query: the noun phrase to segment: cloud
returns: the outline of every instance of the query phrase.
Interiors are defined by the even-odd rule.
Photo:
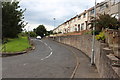
[[[51,26],[54,26],[54,22],[53,18],[57,18],[56,19],[55,23],[57,27],[58,25],[62,24],[65,21],[78,14],[79,12],[79,14],[84,11],[84,10],[89,8],[93,6],[94,4],[94,0],[21,0],[20,3],[21,8],[25,9],[25,8],[27,9],[25,13],[25,21],[29,22],[29,25],[33,26],[31,27],[36,27],[36,25],[41,24],[46,25],[50,25],[46,27],[48,28],[46,29],[54,28]],[[99,2],[103,1],[104,0],[99,0]]]

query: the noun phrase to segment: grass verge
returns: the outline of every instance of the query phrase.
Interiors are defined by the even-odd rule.
[[[26,49],[31,47],[31,45],[30,45],[27,37],[21,37],[13,39],[8,39],[8,42],[6,44],[2,45],[2,47],[6,46],[6,49],[2,49],[2,52],[20,52],[26,50]]]

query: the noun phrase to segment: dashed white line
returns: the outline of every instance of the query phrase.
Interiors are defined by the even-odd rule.
[[[52,51],[51,47],[48,48]]]
[[[49,46],[45,43],[43,43],[47,46]]]
[[[49,45],[41,40],[40,41],[46,45],[50,50],[51,51],[49,55],[44,58],[40,59],[43,60],[44,60],[48,58],[53,54],[52,49],[50,46],[47,46]]]
[[[53,53],[52,51],[49,55],[44,58],[43,58],[40,60],[44,60],[50,57]]]
[[[25,66],[29,63],[25,63],[23,65]]]

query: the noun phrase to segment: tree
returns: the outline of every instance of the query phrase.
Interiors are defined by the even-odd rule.
[[[100,30],[107,28],[112,29],[116,29],[120,28],[116,25],[118,25],[118,22],[116,18],[114,17],[112,17],[108,14],[101,15],[101,13],[98,17],[97,19],[96,17],[96,21],[94,17],[93,16],[89,24],[91,25],[91,29],[93,27],[96,22],[96,30],[98,31],[102,31]]]
[[[24,17],[23,13],[24,13],[26,9],[24,10],[20,9],[20,8],[19,4],[18,6],[19,2],[11,2],[13,3],[9,2],[2,2],[2,37],[5,38],[14,38],[18,36],[18,35],[22,30],[22,29],[25,25],[23,19],[24,19],[23,15]]]
[[[46,36],[43,34],[46,34],[47,31],[44,25],[40,25],[35,29],[33,30],[37,33],[36,34],[42,37]]]
[[[31,38],[32,37],[36,37],[37,36],[35,32],[31,31],[29,33]]]
[[[48,31],[47,31],[46,35],[49,36],[49,35],[54,33],[53,32],[52,30]]]

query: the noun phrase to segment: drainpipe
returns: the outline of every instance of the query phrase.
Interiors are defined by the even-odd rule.
[[[94,48],[95,44],[95,34],[94,30],[95,32],[96,22],[96,0],[95,1],[94,13],[95,21],[93,29],[93,33],[92,44],[92,48],[91,61],[91,65],[94,65],[95,63],[95,50],[94,52],[95,48],[94,50],[95,46]]]

